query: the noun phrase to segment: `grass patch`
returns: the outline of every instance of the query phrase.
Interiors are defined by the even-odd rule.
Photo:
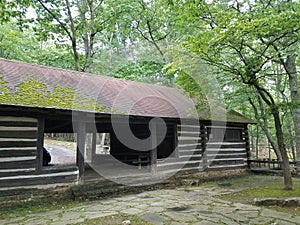
[[[128,220],[130,220],[131,224],[134,225],[134,224],[141,225],[153,225],[153,224],[142,220],[137,216],[133,215],[129,215],[119,214],[117,215],[107,216],[105,217],[87,220],[83,221],[85,222],[74,224],[77,225],[100,225],[98,224],[105,225],[121,225],[123,221]]]
[[[253,188],[235,192],[230,194],[226,194],[218,197],[222,199],[231,202],[248,204],[253,204],[254,197],[255,198],[274,198],[295,197],[299,197],[300,195],[300,180],[294,180],[294,190],[290,191],[283,190],[283,186],[282,182],[274,184],[270,184]],[[271,206],[273,207],[268,207],[266,208],[277,210],[277,211],[289,213],[295,215],[300,216],[300,207],[287,207]]]
[[[15,204],[11,206],[0,206],[0,219],[6,219],[19,217],[23,217],[29,214],[33,214],[38,213],[54,210],[59,210],[64,211],[66,210],[83,204],[83,202],[74,201],[70,200],[63,200],[59,201],[48,199],[46,200],[24,201],[22,201],[17,204]]]

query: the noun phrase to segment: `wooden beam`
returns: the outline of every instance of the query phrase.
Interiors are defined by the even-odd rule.
[[[201,133],[204,137],[203,136],[202,149],[203,149],[202,162],[203,167],[199,169],[202,169],[203,171],[207,169],[209,165],[208,166],[207,153],[207,143],[208,139],[207,135],[208,135],[207,131],[207,127],[204,125],[202,125],[201,128]]]
[[[92,141],[92,147],[91,162],[93,163],[95,155],[96,155],[96,145],[97,141],[96,143],[97,139],[97,133],[95,132],[93,132]]]
[[[178,138],[178,129],[177,124],[174,124],[173,127],[174,131],[173,129],[173,153],[175,158],[179,158],[179,153]]]
[[[156,123],[152,123],[151,130],[152,141],[151,146],[152,147],[151,154],[151,172],[154,174],[158,173],[157,172],[157,127]]]
[[[37,143],[37,149],[36,166],[36,173],[40,173],[42,171],[43,163],[43,156],[44,138],[45,120],[45,118],[41,116],[41,117],[38,118],[38,122]]]
[[[76,161],[76,165],[78,166],[79,174],[79,182],[83,182],[84,176],[84,166],[85,168],[84,161],[84,153],[86,134],[86,123],[82,121],[78,121],[78,125],[76,129],[77,137],[77,142]]]
[[[250,144],[249,135],[248,128],[247,124],[245,124],[244,129],[244,137],[243,137],[245,140],[246,151],[247,157],[247,168],[250,169],[251,169],[251,166],[249,162],[251,156],[250,151]]]

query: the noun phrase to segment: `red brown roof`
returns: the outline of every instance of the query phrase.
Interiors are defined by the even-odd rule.
[[[189,118],[193,107],[193,103],[180,89],[142,83],[113,78],[107,76],[97,75],[69,70],[43,66],[8,60],[4,59],[0,59],[0,75],[7,83],[12,88],[16,88],[22,82],[28,80],[35,79],[45,84],[50,92],[55,87],[70,88],[86,98],[94,99],[96,105],[106,109],[106,113],[108,112],[120,114],[144,116],[170,117],[173,118]],[[52,107],[50,104],[46,107]]]

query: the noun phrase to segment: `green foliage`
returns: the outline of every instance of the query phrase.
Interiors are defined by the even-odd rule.
[[[28,7],[30,6],[31,2],[31,0],[1,0],[0,3],[0,24],[2,24],[8,22],[13,18],[15,18],[19,19],[19,22],[21,22],[23,17],[24,17]]]
[[[129,80],[144,82],[145,83],[158,84],[166,86],[172,86],[173,82],[173,74],[166,74],[166,73],[163,69],[164,64],[159,62],[153,61],[138,61],[136,62],[131,62],[128,64],[122,67],[115,72],[114,72],[113,76],[117,78],[123,78]]]
[[[100,106],[99,102],[95,99],[86,97],[69,87],[61,87],[55,86],[51,88],[47,87],[44,83],[34,79],[27,80],[22,82],[13,89],[8,86],[6,81],[0,76],[0,103],[11,104],[41,107],[50,107],[62,109],[71,109],[89,111],[106,112],[107,110]]]

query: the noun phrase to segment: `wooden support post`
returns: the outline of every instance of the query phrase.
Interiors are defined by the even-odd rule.
[[[154,174],[158,173],[157,172],[157,127],[155,123],[153,124],[152,125],[151,130],[151,134],[153,138],[152,137],[151,150],[152,148],[151,153],[151,172]]]
[[[174,136],[174,147],[173,154],[175,158],[179,158],[178,143],[178,125],[176,124],[172,127],[174,127],[174,134],[173,132]]]
[[[78,167],[79,171],[79,182],[83,182],[84,176],[84,171],[85,167],[84,162],[84,153],[86,134],[86,126],[85,122],[81,121],[78,122],[77,133],[77,148],[76,159],[76,163]]]
[[[208,168],[208,163],[207,152],[207,148],[208,134],[209,136],[207,129],[208,128],[204,125],[202,126],[201,127],[201,136],[203,137],[202,148],[202,163],[203,167],[201,168],[200,169],[204,171]]]
[[[95,155],[96,155],[96,148],[97,134],[96,132],[93,132],[92,141],[92,149],[91,162],[93,163]]]
[[[248,169],[251,169],[251,165],[249,161],[250,159],[251,154],[250,153],[250,145],[249,136],[247,124],[245,124],[244,129],[244,135],[246,151],[247,159],[247,165]]]
[[[44,138],[44,133],[45,123],[45,119],[44,117],[40,117],[38,118],[38,122],[37,129],[38,127],[37,136],[37,150],[36,167],[36,173],[40,173],[42,171],[43,163],[43,156]]]

